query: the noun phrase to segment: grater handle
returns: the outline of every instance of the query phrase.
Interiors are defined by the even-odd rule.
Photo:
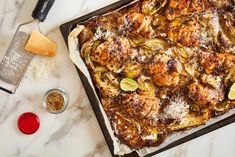
[[[32,16],[35,19],[39,20],[39,22],[43,22],[46,19],[47,15],[49,12],[55,0],[38,0],[37,4],[33,11]]]

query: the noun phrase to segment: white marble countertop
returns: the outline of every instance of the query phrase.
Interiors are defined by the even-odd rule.
[[[58,26],[64,22],[92,11],[111,3],[116,0],[56,0],[56,1],[47,19],[40,27],[44,33],[50,32],[47,35],[58,44],[58,53],[56,57],[52,58],[48,58],[36,56],[33,60],[22,82],[14,95],[10,95],[1,91],[0,92],[0,157],[66,157],[111,157],[110,153],[88,100],[80,80],[73,65],[68,56],[68,51],[59,30]],[[231,157],[235,157],[235,123],[218,130],[157,155],[159,157],[223,157],[221,156]],[[18,25],[31,19],[31,13],[36,3],[36,0],[0,0],[0,59],[1,59]],[[69,93],[70,98],[70,102],[66,111],[61,114],[55,115],[49,113],[42,108],[42,96],[48,89],[62,87]],[[18,131],[16,123],[19,115],[29,111],[34,112],[39,116],[41,123],[40,129],[34,135],[24,135]]]

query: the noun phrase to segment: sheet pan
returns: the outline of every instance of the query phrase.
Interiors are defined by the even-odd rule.
[[[219,128],[235,122],[235,118],[234,109],[227,114],[225,116],[216,118],[211,120],[205,125],[196,128],[186,132],[176,134],[177,137],[173,136],[164,144],[160,145],[158,149],[157,150],[147,154],[148,155],[144,155],[144,157],[149,157],[153,155],[167,150],[181,144],[191,140],[208,133],[213,131]],[[89,81],[82,71],[76,66],[77,71],[80,77],[90,102],[95,114],[100,126],[113,157],[115,157],[118,155],[114,155],[114,151],[113,140],[110,134],[110,133],[109,129],[105,123],[105,119],[101,109],[99,105],[100,103],[98,98],[97,97],[96,92],[92,86],[90,85]],[[93,17],[98,16],[117,9],[126,5],[133,1],[131,0],[122,0],[108,6],[95,11],[71,21],[61,25],[60,28],[62,34],[66,44],[68,45],[68,37],[71,31],[79,24],[81,24],[89,19]],[[123,156],[126,157],[135,157],[140,156],[135,152],[131,153]]]

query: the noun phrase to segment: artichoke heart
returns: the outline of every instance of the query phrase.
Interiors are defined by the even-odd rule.
[[[105,67],[97,67],[96,66],[95,71],[93,76],[97,86],[100,90],[102,94],[103,95],[109,97],[115,97],[119,95],[120,94],[120,90],[119,86],[118,81],[112,73],[108,71]]]
[[[199,65],[196,63],[186,63],[184,66],[184,67],[186,71],[189,75],[194,77],[195,76],[199,75],[198,74],[197,70]]]
[[[104,73],[104,77],[108,79],[103,80],[106,81],[104,82],[110,83],[115,86],[119,86],[119,82],[118,81],[115,77],[111,72],[106,72],[108,73]]]
[[[166,47],[166,42],[164,40],[158,39],[148,39],[150,40],[146,40],[141,47],[141,48],[152,51],[163,49]]]
[[[154,14],[166,5],[167,1],[168,0],[144,0],[142,3],[142,12],[147,15],[152,15]]]
[[[92,46],[92,52],[94,52],[101,42],[100,40],[96,40],[96,42],[95,40]]]
[[[81,49],[81,55],[84,59],[85,58],[87,57],[87,53],[91,50],[91,45],[88,41],[87,43],[84,43]]]
[[[118,63],[113,63],[115,64],[109,64],[107,65],[108,69],[114,72],[115,73],[119,73],[123,70],[124,66]]]
[[[170,27],[173,27],[180,26],[184,23],[185,19],[177,18],[175,20],[170,23]]]
[[[176,50],[175,48],[174,55],[178,56],[176,57],[179,58],[180,62],[185,63],[187,62],[190,57],[193,57],[194,51],[192,48],[177,48]]]
[[[90,57],[92,49],[92,44],[89,42],[86,43],[84,43],[81,49],[81,53],[82,59],[83,57],[85,61],[87,65],[89,65],[93,70],[94,68],[94,66],[91,60],[91,55]]]
[[[130,63],[129,61],[125,67],[124,72],[126,76],[130,78],[134,78],[138,77],[141,73],[141,68],[140,64],[136,63]]]
[[[128,39],[132,47],[136,47],[140,45],[144,40],[145,39],[139,36],[129,35]]]
[[[156,86],[154,84],[152,79],[148,77],[144,76],[140,76],[137,81],[138,81],[139,87],[140,91],[141,89],[142,94],[150,95],[154,95],[156,90]]]

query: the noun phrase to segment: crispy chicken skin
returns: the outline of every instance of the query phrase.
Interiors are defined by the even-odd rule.
[[[168,20],[173,20],[178,17],[185,15],[187,15],[195,13],[199,13],[203,11],[204,7],[204,5],[203,0],[169,0],[169,4],[167,9],[166,14]]]
[[[130,119],[126,118],[122,115],[119,113],[115,113],[110,117],[111,124],[115,133],[119,138],[122,141],[128,145],[135,148],[137,147],[137,148],[145,145],[144,141],[141,139],[139,134],[140,132],[140,125],[136,122],[135,122]]]
[[[92,30],[88,28],[84,28],[82,32],[79,34],[79,39],[81,40],[79,40],[81,44],[85,43],[86,42],[92,38],[94,34],[93,34]]]
[[[99,27],[105,30],[107,30],[111,31],[116,32],[116,31],[118,27],[116,24],[118,21],[119,16],[120,18],[120,14],[118,13],[114,15],[109,15],[102,17],[101,16],[96,24],[96,27]]]
[[[191,20],[187,21],[186,21],[176,26],[174,26],[170,29],[169,29],[168,33],[168,37],[174,42],[178,43],[184,46],[197,46],[199,45],[200,35],[200,27],[196,19]]]
[[[113,15],[109,15],[100,17],[94,21],[93,22],[89,22],[84,26],[86,26],[83,30],[79,35],[80,43],[84,43],[91,39],[95,36],[100,40],[106,40],[105,36],[107,36],[108,32],[110,32],[117,33],[118,29],[118,25],[115,23],[118,23],[118,19],[120,16],[119,12],[118,14]]]
[[[235,18],[234,13],[230,12],[227,12],[223,14],[220,16],[220,22],[222,26],[224,26],[223,28],[227,31],[228,31],[229,34],[233,37],[235,37]]]
[[[96,49],[91,55],[92,60],[104,66],[115,64],[119,64],[120,62],[124,62],[128,59],[130,51],[130,44],[128,40],[126,38],[122,37],[112,37],[114,38],[110,38],[106,41],[100,44]]]
[[[111,119],[110,117],[111,124],[115,133],[119,138],[121,141],[125,143],[132,148],[139,149],[137,148],[141,148],[144,146],[156,146],[160,144],[164,139],[167,133],[167,131],[163,132],[164,126],[158,123],[157,121],[153,120],[148,120],[144,119],[140,121],[139,119],[131,119],[122,114],[118,112],[112,114]]]
[[[177,85],[179,82],[179,75],[177,72],[177,65],[176,61],[172,59],[172,58],[168,56],[163,54],[158,54],[160,55],[155,56],[155,62],[151,64],[150,63],[149,70],[151,75],[153,75],[153,79],[156,85],[161,86],[166,86]]]
[[[225,53],[235,53],[235,17],[234,13],[228,12],[226,12],[220,16],[220,23],[222,27],[222,31],[220,33],[219,38],[218,36],[220,43],[219,41],[220,50]]]
[[[230,7],[235,3],[234,0],[204,0],[204,1],[208,8],[209,7],[210,7],[218,9]]]
[[[122,97],[122,104],[124,105],[124,109],[129,115],[129,116],[133,117],[146,118],[153,118],[157,117],[160,108],[159,104],[159,100],[154,96],[141,95],[133,94],[127,94]]]
[[[134,12],[132,13],[128,13],[121,17],[120,17],[119,21],[120,31],[125,34],[129,34],[134,35],[140,36],[139,35],[146,38],[151,38],[154,34],[154,32],[152,26],[150,25],[153,17],[149,16],[139,13]]]
[[[205,108],[209,105],[215,105],[220,102],[224,99],[224,94],[222,90],[219,90],[207,87],[197,82],[195,82],[188,85],[189,92],[189,96],[195,103],[199,105],[203,108]]]
[[[200,55],[200,62],[206,73],[207,74],[224,74],[228,73],[231,68],[235,65],[235,56],[233,55],[227,54],[215,53],[205,52],[201,52]]]

